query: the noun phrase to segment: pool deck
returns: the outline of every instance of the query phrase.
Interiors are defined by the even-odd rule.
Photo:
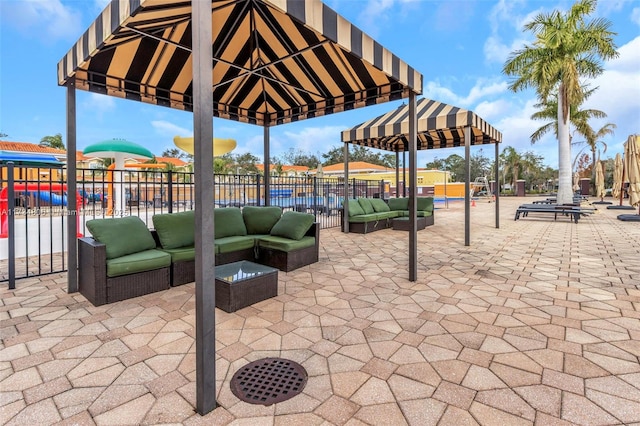
[[[494,204],[479,201],[472,209],[471,246],[464,247],[464,209],[460,202],[435,210],[435,225],[418,232],[418,281],[408,282],[408,233],[388,229],[369,234],[344,234],[335,229],[321,230],[320,262],[289,273],[279,272],[279,296],[230,314],[216,310],[217,386],[219,407],[204,417],[195,413],[194,284],[96,308],[79,294],[66,294],[66,273],[19,280],[15,291],[0,289],[0,425],[49,425],[225,424],[242,425],[498,425],[627,425],[640,424],[640,223],[617,221],[618,212],[600,206],[596,213],[575,223],[563,218],[529,216],[514,222],[515,207],[534,198],[501,198],[501,229],[494,229]],[[303,365],[310,376],[302,395],[267,407],[242,402],[230,391],[229,382],[235,371],[250,361],[273,356],[291,359]]]

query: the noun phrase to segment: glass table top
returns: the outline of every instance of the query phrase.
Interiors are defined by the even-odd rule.
[[[255,278],[278,271],[278,269],[248,261],[240,261],[232,263],[216,266],[215,271],[215,279],[230,283],[234,283]]]

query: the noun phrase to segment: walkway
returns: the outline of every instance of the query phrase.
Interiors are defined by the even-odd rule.
[[[334,229],[321,231],[321,262],[287,274],[280,273],[278,297],[231,314],[217,310],[217,372],[220,407],[204,417],[195,414],[194,284],[190,284],[140,298],[96,308],[78,294],[66,295],[66,274],[19,280],[16,291],[0,290],[0,390],[0,425],[68,424],[109,425],[160,424],[317,425],[321,424],[448,425],[568,424],[607,425],[640,423],[640,224],[616,221],[617,212],[603,209],[574,225],[570,220],[528,217],[514,222],[513,213],[522,199],[501,199],[501,230],[494,229],[493,204],[482,202],[472,209],[472,246],[464,247],[463,209],[460,202],[436,211],[436,225],[419,232],[419,282],[408,282],[407,233],[387,230],[365,235],[343,234]],[[229,390],[229,380],[238,368],[251,361],[270,356],[284,357],[303,364],[310,376],[304,392],[290,400],[267,407],[240,402]]]

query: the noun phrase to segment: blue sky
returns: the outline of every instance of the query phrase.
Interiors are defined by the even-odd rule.
[[[571,7],[570,1],[479,0],[327,0],[327,4],[424,75],[423,96],[472,110],[502,132],[504,144],[515,147],[519,151],[531,150],[543,156],[546,164],[557,168],[557,144],[552,134],[532,146],[528,136],[544,123],[530,120],[537,99],[532,91],[514,94],[508,90],[508,79],[500,72],[508,54],[531,40],[531,35],[522,31],[523,25],[538,13]],[[38,143],[43,136],[59,133],[66,134],[65,88],[57,86],[56,65],[105,6],[107,0],[0,0],[0,131],[9,135],[5,140]],[[612,21],[620,57],[605,64],[606,72],[591,84],[600,87],[584,107],[599,109],[608,114],[608,118],[591,124],[597,129],[607,122],[616,123],[616,134],[604,140],[609,148],[603,158],[615,156],[630,134],[640,132],[640,0],[600,0],[596,15]],[[192,117],[190,113],[79,91],[77,97],[78,149],[105,139],[124,138],[145,146],[157,155],[173,146],[173,136],[192,136]],[[340,132],[397,107],[398,101],[271,128],[271,154],[276,157],[292,147],[315,155],[340,145]],[[238,143],[236,153],[250,152],[262,158],[263,128],[215,118],[214,131],[216,137],[235,138]],[[418,162],[420,167],[435,157],[444,158],[454,153],[463,155],[463,149],[420,151]],[[485,145],[484,154],[492,158],[494,148]],[[581,147],[573,147],[574,156]]]

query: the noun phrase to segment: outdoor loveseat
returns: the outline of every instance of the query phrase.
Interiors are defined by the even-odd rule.
[[[366,233],[388,228],[392,226],[393,219],[403,217],[409,217],[409,198],[389,198],[388,203],[381,199],[375,198],[358,198],[348,200],[349,228],[349,232],[360,233]],[[434,206],[432,197],[417,197],[416,203],[417,213],[418,217],[425,217],[427,227],[434,224]]]
[[[79,238],[79,291],[96,306],[162,290],[195,280],[195,218],[193,210],[179,213],[159,214],[153,216],[154,231],[150,231],[141,219],[134,216],[122,218],[96,219],[87,222],[87,226],[93,237]],[[238,208],[214,208],[215,238],[215,264],[224,264],[242,260],[248,260],[274,267],[287,272],[318,261],[319,247],[319,225],[312,214],[293,212],[282,213],[281,207],[260,207],[246,206],[242,211]]]

